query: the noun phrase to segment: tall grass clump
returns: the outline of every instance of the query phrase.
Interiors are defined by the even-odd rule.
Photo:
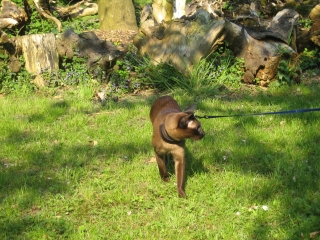
[[[191,89],[197,89],[198,92],[204,94],[210,94],[215,88],[221,84],[224,84],[230,86],[237,87],[240,85],[244,67],[244,60],[242,59],[236,58],[228,48],[221,48],[206,58],[202,59],[191,69],[190,68],[186,80]]]
[[[135,79],[139,79],[139,86],[146,88],[155,88],[161,91],[172,91],[181,90],[196,94],[206,95],[210,95],[216,91],[217,87],[222,84],[234,87],[238,87],[241,81],[241,77],[243,73],[244,65],[244,60],[236,58],[228,48],[220,48],[206,58],[202,59],[192,67],[188,68],[186,67],[186,73],[180,73],[176,67],[168,63],[161,62],[155,65],[148,56],[139,57],[129,52],[121,62],[119,70],[114,72],[112,76],[117,76],[118,82],[112,82],[113,86],[122,81],[118,79],[126,72],[128,73],[125,77],[127,82],[131,81],[135,83]],[[134,70],[136,74],[135,78],[128,79],[129,72]],[[114,77],[110,79],[115,79]]]
[[[150,59],[146,57],[143,57],[143,65],[140,65],[137,69],[137,71],[141,77],[141,78],[146,84],[151,86],[160,90],[173,90],[177,88],[189,89],[191,87],[188,83],[186,77],[179,72],[173,65],[166,63],[162,62],[156,65],[154,65]]]

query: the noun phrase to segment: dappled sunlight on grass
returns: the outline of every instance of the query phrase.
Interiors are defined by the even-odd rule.
[[[295,239],[319,230],[320,165],[319,134],[320,125],[318,112],[297,114],[226,118],[201,120],[206,136],[200,141],[187,141],[186,191],[189,198],[180,200],[176,195],[175,176],[171,176],[170,183],[163,183],[160,179],[151,144],[152,131],[149,116],[150,107],[156,96],[130,96],[122,98],[117,102],[107,101],[104,106],[85,97],[67,93],[58,98],[35,96],[28,98],[6,96],[0,99],[0,148],[0,236],[4,239],[39,239],[43,238],[98,239],[148,238],[153,239],[181,237],[185,239]],[[182,107],[197,103],[197,114],[218,115],[264,112],[318,107],[319,87],[300,86],[259,91],[244,89],[223,91],[210,98],[173,93]],[[174,174],[173,163],[169,167],[170,174]]]
[[[203,141],[208,147],[208,155],[203,159],[209,159],[209,156],[214,156],[210,161],[204,160],[208,165],[212,164],[218,169],[247,176],[251,179],[255,179],[256,183],[250,188],[247,181],[237,181],[238,196],[244,196],[243,200],[252,201],[244,205],[247,212],[251,204],[266,204],[270,206],[268,216],[260,219],[259,224],[250,226],[253,238],[271,238],[289,239],[296,238],[302,233],[307,234],[318,229],[319,223],[320,206],[316,199],[319,195],[320,160],[319,137],[320,122],[318,121],[320,113],[312,113],[272,116],[240,117],[224,119],[202,120],[204,129],[210,129],[214,132]],[[224,100],[214,101],[213,112],[218,115],[263,112],[318,107],[317,90],[303,89],[299,86],[294,87],[299,90],[300,94],[288,88],[286,92],[275,92],[275,96],[269,92],[261,93],[253,97],[247,96],[243,98],[228,99],[227,104]],[[298,201],[306,208],[311,205],[312,210],[307,213],[294,202]],[[258,181],[256,175],[262,177],[263,181]],[[231,113],[228,106],[235,108]],[[204,100],[203,105],[211,106]],[[300,222],[309,222],[302,226]],[[232,178],[225,182],[230,184]],[[315,196],[310,195],[311,191]],[[238,198],[236,195],[231,198]]]

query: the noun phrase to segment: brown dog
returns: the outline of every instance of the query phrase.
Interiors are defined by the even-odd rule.
[[[194,116],[195,105],[191,106],[184,111],[181,110],[177,102],[171,96],[164,96],[157,99],[152,105],[150,113],[150,118],[153,125],[153,134],[152,143],[155,153],[160,175],[165,182],[169,181],[169,175],[166,168],[166,158],[170,153],[173,157],[175,165],[175,171],[177,183],[177,189],[179,197],[186,197],[184,189],[185,167],[185,139],[190,138],[195,140],[199,140],[203,138],[205,134],[201,127],[201,123]]]

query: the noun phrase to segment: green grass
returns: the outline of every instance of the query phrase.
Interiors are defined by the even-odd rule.
[[[320,130],[319,112],[258,117],[248,117],[201,120],[206,136],[200,142],[187,141],[187,176],[186,187],[187,199],[178,199],[173,175],[170,183],[163,183],[160,179],[156,163],[152,162],[153,153],[151,142],[152,131],[148,116],[151,105],[157,95],[126,96],[117,102],[109,101],[103,106],[91,99],[93,92],[91,88],[80,87],[71,91],[62,92],[59,96],[44,97],[36,94],[28,96],[10,95],[0,97],[0,239],[178,239],[258,239],[308,239],[311,232],[320,231]],[[319,107],[320,85],[316,85],[283,87],[264,91],[241,88],[236,91],[225,91],[210,98],[180,94],[172,94],[184,108],[196,101],[198,109],[197,114],[235,114]],[[261,206],[268,206],[268,211],[263,210]]]

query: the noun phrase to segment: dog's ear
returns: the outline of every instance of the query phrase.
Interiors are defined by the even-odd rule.
[[[190,113],[189,114],[184,116],[179,119],[179,128],[183,128],[184,129],[188,128],[190,122],[194,120],[195,120],[195,118],[193,113],[194,112]]]
[[[196,104],[194,104],[190,106],[183,112],[185,112],[189,114],[193,114],[195,109],[196,109]]]

